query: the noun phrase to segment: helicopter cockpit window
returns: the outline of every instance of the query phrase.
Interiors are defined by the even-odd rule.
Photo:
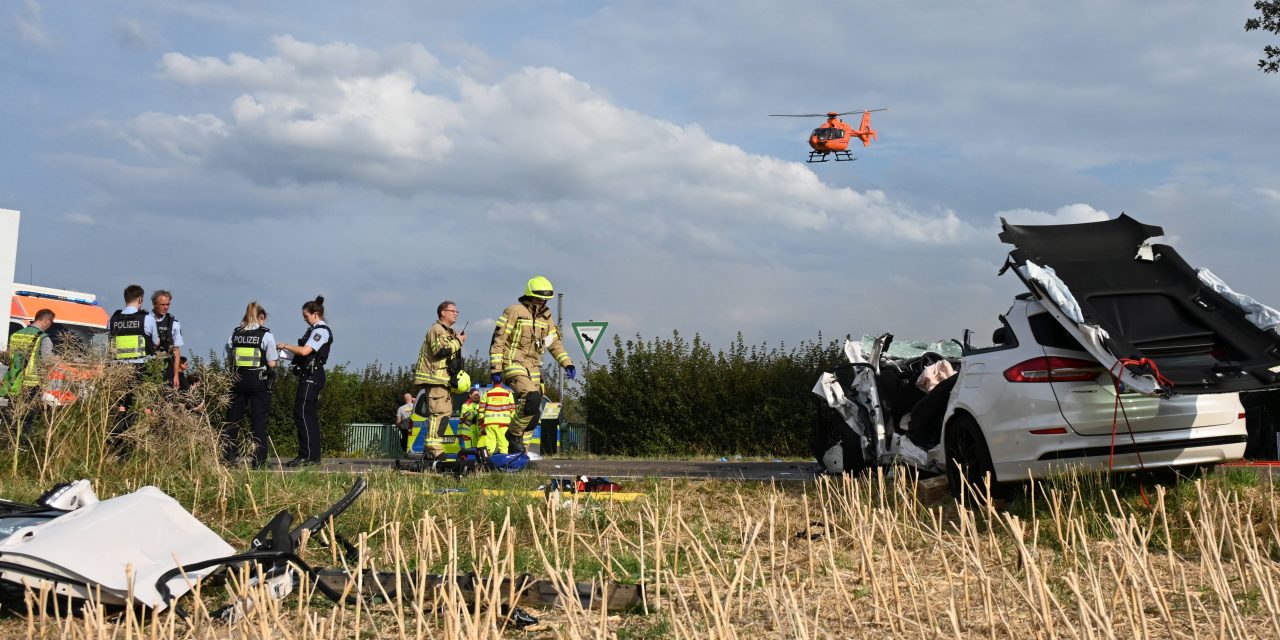
[[[844,133],[841,129],[833,127],[826,127],[822,128],[814,129],[814,135],[818,140],[822,141],[840,139],[844,137]]]

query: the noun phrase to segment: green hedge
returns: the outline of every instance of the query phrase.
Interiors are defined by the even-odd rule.
[[[671,338],[647,340],[638,335],[625,343],[616,335],[606,363],[592,368],[581,394],[594,453],[643,456],[688,455],[752,455],[807,456],[815,405],[811,391],[820,372],[831,365],[839,354],[838,342],[806,341],[794,348],[746,345],[740,333],[727,351],[715,351],[697,335],[690,342],[675,332]]]
[[[569,413],[586,418],[592,453],[639,456],[695,456],[699,455],[806,456],[814,412],[812,388],[819,374],[839,357],[838,342],[805,341],[794,347],[746,344],[740,333],[727,350],[715,350],[697,335],[689,342],[677,332],[670,338],[645,339],[639,335],[625,342],[615,335],[606,363],[594,366],[576,395]],[[392,423],[403,394],[411,389],[412,368],[374,363],[355,370],[344,364],[330,368],[320,402],[321,439],[325,455],[341,455],[346,444],[345,425],[356,423]],[[297,379],[285,373],[277,379],[268,426],[275,452],[289,458],[296,452],[297,440],[292,414]],[[476,351],[466,357],[465,369],[480,384],[488,381],[487,353]],[[547,393],[557,400],[552,377],[548,379]],[[221,366],[216,353],[208,366]],[[548,362],[543,370],[549,374],[556,368]],[[455,409],[465,397],[455,396]]]

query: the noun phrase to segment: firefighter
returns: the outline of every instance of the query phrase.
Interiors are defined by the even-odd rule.
[[[554,296],[552,283],[544,276],[535,276],[527,282],[524,293],[515,304],[508,306],[497,321],[490,349],[491,377],[495,385],[504,381],[514,394],[517,406],[507,434],[509,452],[514,454],[526,452],[524,441],[525,430],[539,412],[542,397],[540,369],[542,354],[548,350],[570,379],[574,379],[576,370],[563,346],[558,330],[545,303]]]
[[[146,364],[159,345],[159,335],[154,316],[141,308],[146,293],[141,286],[134,284],[124,288],[125,307],[114,312],[110,318],[108,332],[111,357],[114,363],[132,367],[131,376],[126,383],[126,392],[116,408],[117,419],[110,431],[109,440],[116,452],[122,454],[128,450],[120,436],[130,428],[135,419],[133,387],[141,382]]]
[[[469,447],[476,448],[480,446],[480,442],[483,435],[482,423],[483,417],[481,405],[481,394],[479,385],[474,385],[470,388],[468,398],[460,409],[459,431],[467,437]]]
[[[436,429],[426,429],[429,423],[431,412],[427,389],[422,387],[413,405],[413,409],[409,416],[410,430],[405,449],[406,453],[412,453],[420,439],[424,445],[424,461],[429,461],[430,465],[424,465],[420,468],[437,468],[437,463],[445,459],[443,452],[444,437],[447,435],[450,422],[449,414],[444,416],[443,421],[432,423],[438,425]],[[469,374],[465,371],[460,371],[456,376],[456,387],[445,389],[449,396],[449,406],[452,407],[452,396],[467,393],[471,386]],[[431,454],[427,448],[428,440],[433,442],[441,453]]]
[[[55,319],[55,315],[50,309],[41,309],[35,315],[31,323],[10,336],[8,344],[10,363],[3,380],[3,387],[0,394],[9,396],[10,408],[14,409],[15,425],[18,424],[19,411],[25,411],[21,418],[21,430],[18,435],[19,440],[29,446],[30,442],[29,436],[38,414],[36,402],[40,395],[40,390],[48,365],[52,358],[52,343],[47,333]]]
[[[165,360],[163,380],[175,389],[180,388],[181,378],[180,373],[175,365],[182,357],[183,341],[180,322],[169,311],[173,295],[169,291],[161,289],[151,295],[153,320],[156,326],[158,340],[156,356]]]
[[[484,434],[480,445],[490,454],[496,453],[509,454],[509,445],[507,434],[515,409],[514,397],[510,390],[496,383],[494,386],[484,393],[480,402],[482,419],[481,429]]]
[[[291,373],[298,377],[294,408],[294,418],[298,440],[298,455],[285,465],[291,467],[318,464],[321,460],[321,443],[318,416],[319,396],[326,383],[325,367],[333,340],[332,332],[324,319],[324,296],[318,296],[302,305],[302,316],[308,327],[296,346],[285,343],[278,344],[281,350],[292,354]]]
[[[427,459],[439,458],[443,453],[443,434],[452,411],[452,397],[449,388],[457,386],[458,375],[462,368],[462,347],[467,337],[466,331],[455,333],[452,327],[458,319],[459,314],[456,304],[450,300],[446,300],[437,305],[437,321],[431,325],[423,341],[414,373],[413,381],[419,397],[415,412],[426,417],[425,427],[427,432],[424,442],[424,454]]]
[[[262,468],[266,462],[267,418],[271,403],[272,375],[278,359],[277,346],[273,335],[265,325],[268,313],[255,301],[250,301],[241,322],[227,342],[227,357],[233,372],[231,399],[222,431],[222,461],[229,466],[234,461],[239,448],[236,442],[241,420],[248,407],[251,413],[253,448],[252,463],[254,468]]]

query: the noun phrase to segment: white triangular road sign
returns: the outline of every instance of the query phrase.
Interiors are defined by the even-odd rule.
[[[589,322],[576,322],[570,323],[573,329],[586,360],[590,360],[593,354],[600,342],[602,335],[609,324],[605,322],[587,321]]]

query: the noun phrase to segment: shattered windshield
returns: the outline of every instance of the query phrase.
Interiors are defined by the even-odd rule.
[[[953,339],[929,341],[895,338],[890,344],[887,353],[882,355],[895,359],[908,359],[917,357],[927,352],[932,352],[940,354],[949,359],[958,359],[962,357],[961,345]],[[861,341],[864,353],[870,353],[878,336],[864,335]]]

